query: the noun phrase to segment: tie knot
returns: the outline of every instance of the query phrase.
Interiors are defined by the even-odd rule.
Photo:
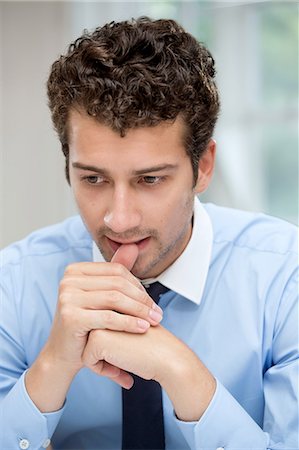
[[[169,289],[163,285],[159,282],[155,282],[146,287],[146,289],[147,293],[151,296],[156,303],[158,303],[161,295],[167,292]]]

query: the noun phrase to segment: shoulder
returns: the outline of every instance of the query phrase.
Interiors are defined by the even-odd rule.
[[[237,298],[242,308],[249,304],[247,311],[251,310],[253,303],[257,309],[266,308],[265,316],[275,318],[275,311],[285,308],[291,310],[294,304],[298,303],[298,231],[297,227],[283,220],[260,213],[255,213],[220,207],[208,203],[205,207],[211,220],[213,229],[213,244],[210,268],[210,284],[219,282],[221,296],[225,291],[233,298]]]
[[[298,254],[298,228],[294,225],[284,220],[261,213],[255,213],[217,206],[213,204],[206,204],[204,206],[210,217],[212,224],[215,244],[226,244],[240,248],[246,248],[253,251],[285,255],[286,254]]]
[[[62,258],[66,258],[65,254],[74,253],[80,253],[90,249],[92,244],[92,240],[83,223],[80,216],[74,216],[60,223],[43,228],[35,231],[23,239],[14,243],[3,249],[0,253],[0,268],[4,269],[9,266],[22,264],[24,261],[35,261],[40,262],[41,259]]]

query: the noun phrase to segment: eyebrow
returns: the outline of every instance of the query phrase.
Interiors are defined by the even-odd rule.
[[[133,171],[134,176],[135,175],[141,175],[146,173],[159,172],[165,170],[174,170],[179,166],[176,164],[160,164],[160,165],[148,167]],[[87,165],[79,162],[73,162],[71,167],[75,168],[94,172],[102,174],[106,174],[107,172],[105,169],[91,165]]]

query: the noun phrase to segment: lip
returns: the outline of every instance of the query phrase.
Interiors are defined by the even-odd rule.
[[[135,244],[137,245],[139,250],[143,250],[148,244],[151,238],[150,236],[147,237],[137,241],[120,242],[118,241],[113,240],[107,236],[106,237],[107,241],[109,245],[114,252],[122,245]]]

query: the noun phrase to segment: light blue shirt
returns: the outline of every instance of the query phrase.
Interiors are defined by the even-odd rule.
[[[196,202],[192,237],[184,252],[171,268],[159,277],[173,288],[161,298],[159,305],[165,310],[162,325],[181,339],[196,353],[217,379],[216,392],[207,410],[198,422],[181,422],[175,417],[171,403],[164,391],[163,397],[166,449],[180,450],[253,449],[298,450],[298,278],[297,229],[290,224],[270,217],[221,208],[211,204],[202,206]],[[74,217],[60,224],[37,231],[24,240],[8,247],[0,255],[0,450],[26,448],[30,450],[42,449],[51,442],[54,449],[85,450],[121,449],[121,388],[110,380],[96,375],[87,369],[82,369],[72,382],[63,410],[43,415],[35,406],[26,392],[24,377],[26,370],[35,360],[48,338],[56,306],[59,283],[68,264],[81,261],[92,261],[97,258],[92,240],[79,217]]]

